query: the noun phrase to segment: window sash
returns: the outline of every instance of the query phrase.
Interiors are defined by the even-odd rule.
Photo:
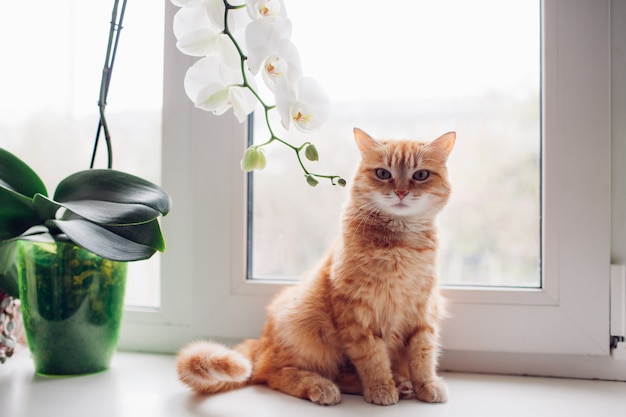
[[[442,342],[452,369],[514,372],[522,363],[531,364],[540,371],[555,375],[584,376],[623,372],[610,358],[609,335],[610,206],[610,0],[545,0],[543,6],[543,168],[542,213],[543,238],[542,257],[543,289],[521,289],[447,287],[442,291],[449,300],[450,318],[445,321]],[[184,73],[194,60],[176,51],[172,35],[166,37],[165,71],[163,184],[172,195],[175,208],[163,223],[168,245],[163,261],[162,308],[157,312],[128,314],[124,326],[121,346],[140,349],[174,351],[187,340],[204,336],[229,342],[259,335],[265,318],[265,306],[285,284],[246,279],[246,176],[239,170],[239,160],[245,148],[246,126],[227,116],[217,117],[193,108],[182,88]],[[591,373],[580,360],[581,356],[603,364]],[[167,2],[166,33],[171,35],[171,22],[175,9]],[[487,360],[497,354],[508,359],[500,362]],[[462,357],[475,358],[463,366]],[[523,357],[526,362],[510,360]]]

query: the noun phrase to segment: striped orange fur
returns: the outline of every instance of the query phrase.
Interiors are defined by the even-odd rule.
[[[217,393],[250,384],[262,384],[291,395],[327,405],[340,403],[341,393],[363,394],[365,401],[382,405],[394,404],[401,398],[414,398],[429,402],[442,402],[447,400],[447,385],[436,375],[439,325],[443,312],[443,303],[438,290],[436,259],[438,243],[434,219],[447,202],[450,192],[446,162],[455,140],[455,132],[450,132],[429,143],[409,141],[375,140],[359,129],[354,129],[355,139],[362,158],[352,183],[349,199],[344,210],[341,235],[312,273],[298,284],[280,293],[268,307],[268,317],[259,340],[248,340],[232,349],[210,342],[191,343],[180,351],[177,364],[180,379],[199,393]]]

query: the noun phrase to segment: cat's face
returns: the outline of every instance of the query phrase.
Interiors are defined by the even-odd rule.
[[[450,188],[447,175],[446,162],[456,137],[454,132],[447,133],[429,144],[405,140],[395,141],[374,139],[359,129],[355,129],[355,139],[361,153],[362,159],[354,180],[353,197],[357,198],[366,210],[375,210],[393,217],[415,217],[431,219],[442,209],[448,199]]]

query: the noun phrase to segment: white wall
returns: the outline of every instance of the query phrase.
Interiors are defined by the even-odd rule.
[[[612,151],[612,263],[626,264],[626,0],[612,0],[611,11],[612,73]]]

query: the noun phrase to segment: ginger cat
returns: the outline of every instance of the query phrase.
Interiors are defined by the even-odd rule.
[[[350,197],[344,210],[341,235],[309,278],[278,295],[268,308],[268,318],[259,340],[247,340],[232,350],[214,342],[194,342],[183,348],[176,359],[179,378],[196,391],[205,394],[227,391],[250,384],[264,384],[279,391],[325,405],[340,403],[341,393],[362,394],[365,400],[374,404],[391,405],[402,399],[416,398],[428,402],[446,402],[447,386],[436,374],[439,324],[444,309],[439,293],[436,267],[437,237],[434,219],[449,199],[450,187],[445,164],[455,141],[456,133],[450,132],[429,143],[402,141],[375,140],[359,129],[353,131],[362,159],[352,183]]]

